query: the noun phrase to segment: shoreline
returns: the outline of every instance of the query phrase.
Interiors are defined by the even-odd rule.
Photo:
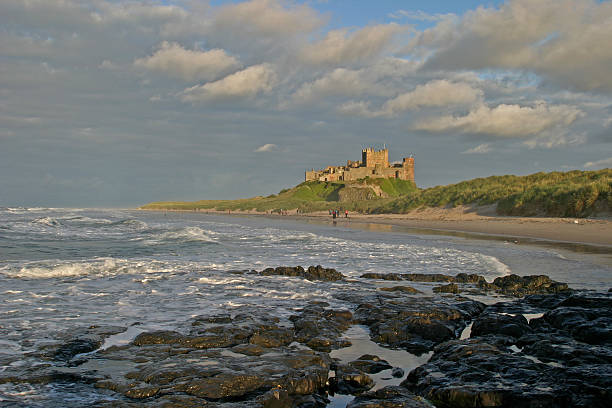
[[[350,213],[348,218],[341,217],[334,219],[326,212],[304,213],[300,214],[293,210],[284,215],[250,211],[187,210],[137,209],[143,211],[200,213],[214,215],[251,216],[302,221],[313,221],[342,226],[349,226],[353,224],[370,225],[372,229],[387,226],[391,228],[396,227],[446,235],[469,234],[476,238],[496,238],[514,241],[523,240],[548,242],[552,244],[573,244],[600,247],[603,253],[612,253],[612,220],[607,218],[597,219],[567,218],[512,217],[492,215],[491,207],[459,207],[450,209],[441,208],[416,210],[406,214],[364,214]]]

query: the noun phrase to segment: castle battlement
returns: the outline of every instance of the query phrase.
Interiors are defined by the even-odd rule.
[[[328,166],[324,169],[307,171],[305,173],[305,181],[352,181],[362,179],[366,177],[375,178],[395,178],[414,182],[414,158],[411,156],[403,159],[401,163],[389,164],[389,152],[387,148],[376,150],[371,147],[362,150],[362,161],[356,161],[348,160],[346,166]]]

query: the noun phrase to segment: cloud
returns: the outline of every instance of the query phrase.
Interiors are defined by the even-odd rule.
[[[612,157],[608,158],[590,162],[586,162],[583,166],[585,169],[589,169],[602,168],[612,167]]]
[[[279,149],[277,145],[275,144],[265,144],[261,146],[254,150],[254,152],[260,153],[261,152],[267,152],[278,151]]]
[[[484,154],[488,153],[492,150],[489,144],[488,143],[484,143],[477,146],[473,148],[463,151],[462,154]]]
[[[148,57],[134,60],[134,66],[150,71],[155,72],[162,73],[174,78],[182,79],[187,81],[196,80],[209,80],[217,78],[220,74],[225,73],[240,66],[239,61],[234,57],[227,54],[224,50],[218,49],[214,49],[206,51],[201,51],[187,50],[177,43],[163,42],[155,53]]]
[[[301,52],[302,60],[310,64],[325,65],[336,65],[355,62],[365,60],[379,55],[388,48],[389,44],[395,35],[405,30],[406,28],[394,23],[390,24],[385,24],[368,26],[354,32],[350,32],[346,29],[341,29],[329,31],[323,40],[307,45]]]
[[[428,107],[448,107],[464,105],[469,106],[477,104],[482,104],[483,95],[483,91],[465,83],[458,83],[445,80],[433,80],[422,85],[418,85],[411,91],[401,94],[394,98],[389,100],[383,104],[382,108],[378,110],[371,110],[369,102],[357,102],[353,101],[343,104],[339,109],[340,113],[371,118],[385,116],[389,117],[394,116],[402,112]]]
[[[314,81],[303,83],[292,96],[293,101],[298,103],[309,102],[313,100],[323,98],[334,95],[351,96],[358,96],[364,94],[378,94],[385,93],[381,87],[369,78],[360,70],[353,70],[342,68],[338,68]]]
[[[382,109],[386,114],[392,115],[403,111],[425,107],[442,107],[452,105],[469,105],[483,99],[483,92],[479,89],[474,88],[470,85],[465,83],[456,83],[445,80],[434,80],[423,85],[419,85],[412,91],[401,94],[395,98],[390,100],[385,103]]]
[[[431,14],[432,13],[427,13],[421,10],[417,11],[401,10],[396,11],[396,12],[389,14],[389,17],[395,19],[400,19],[404,18],[409,20],[424,21],[439,21],[444,20],[450,18],[454,18],[457,16],[455,14],[447,13],[443,14],[439,13]]]
[[[511,0],[504,3],[498,8],[488,8],[480,7],[455,20],[444,20],[434,27],[418,34],[409,47],[409,52],[430,55],[423,69],[463,70],[498,69],[515,69],[531,71],[560,86],[587,91],[612,91],[612,76],[609,69],[612,64],[612,47],[605,47],[612,35],[612,2],[587,0]]]
[[[271,64],[262,64],[252,66],[225,77],[217,81],[195,86],[187,89],[180,94],[181,100],[185,102],[192,102],[235,99],[246,99],[251,98],[262,92],[270,92],[277,82],[277,76]]]
[[[342,114],[352,116],[358,116],[368,118],[374,118],[379,117],[384,115],[384,113],[380,111],[374,111],[370,109],[370,103],[363,101],[350,101],[340,105],[337,109],[337,111]]]
[[[214,24],[217,29],[244,31],[266,36],[280,36],[301,33],[308,33],[321,26],[324,22],[315,10],[305,5],[293,5],[285,1],[271,0],[252,0],[235,4],[223,6],[217,11]]]
[[[493,108],[483,105],[477,107],[464,116],[444,116],[437,118],[423,120],[413,125],[413,129],[436,133],[453,132],[487,135],[505,138],[523,138],[537,135],[546,130],[559,126],[569,126],[583,113],[577,108],[565,105],[549,106],[545,102],[541,102],[532,107],[526,106],[501,104]]]

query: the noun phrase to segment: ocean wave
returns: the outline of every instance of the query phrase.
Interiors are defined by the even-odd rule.
[[[155,235],[149,239],[144,241],[145,244],[154,245],[158,245],[167,242],[200,242],[217,243],[217,240],[211,237],[215,232],[204,230],[198,227],[187,227],[174,231],[170,231]]]
[[[52,227],[57,227],[61,225],[61,223],[57,218],[51,217],[40,217],[42,218],[38,218],[31,221],[34,224],[38,224],[47,226]]]
[[[173,273],[176,269],[176,267],[160,261],[133,261],[122,259],[105,258],[88,261],[80,262],[66,262],[50,261],[34,262],[19,266],[5,266],[0,269],[0,273],[11,278],[40,279],[78,277],[92,276],[93,277],[110,276],[128,274]]]

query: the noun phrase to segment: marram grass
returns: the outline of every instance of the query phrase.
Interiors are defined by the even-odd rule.
[[[470,180],[450,185],[419,189],[412,182],[395,179],[365,179],[356,183],[308,181],[270,196],[235,200],[207,200],[191,202],[156,202],[145,205],[144,209],[200,210],[213,209],[222,211],[229,210],[254,210],[262,212],[276,212],[297,209],[303,212],[337,209],[370,213],[405,213],[421,207],[454,207],[460,205],[497,205],[497,213],[501,215],[563,217],[585,217],[601,214],[609,215],[612,210],[612,168],[596,171],[581,171],[538,173],[526,176],[494,176]],[[383,192],[384,197],[377,196],[369,200],[340,201],[340,190],[347,188],[370,188]]]

